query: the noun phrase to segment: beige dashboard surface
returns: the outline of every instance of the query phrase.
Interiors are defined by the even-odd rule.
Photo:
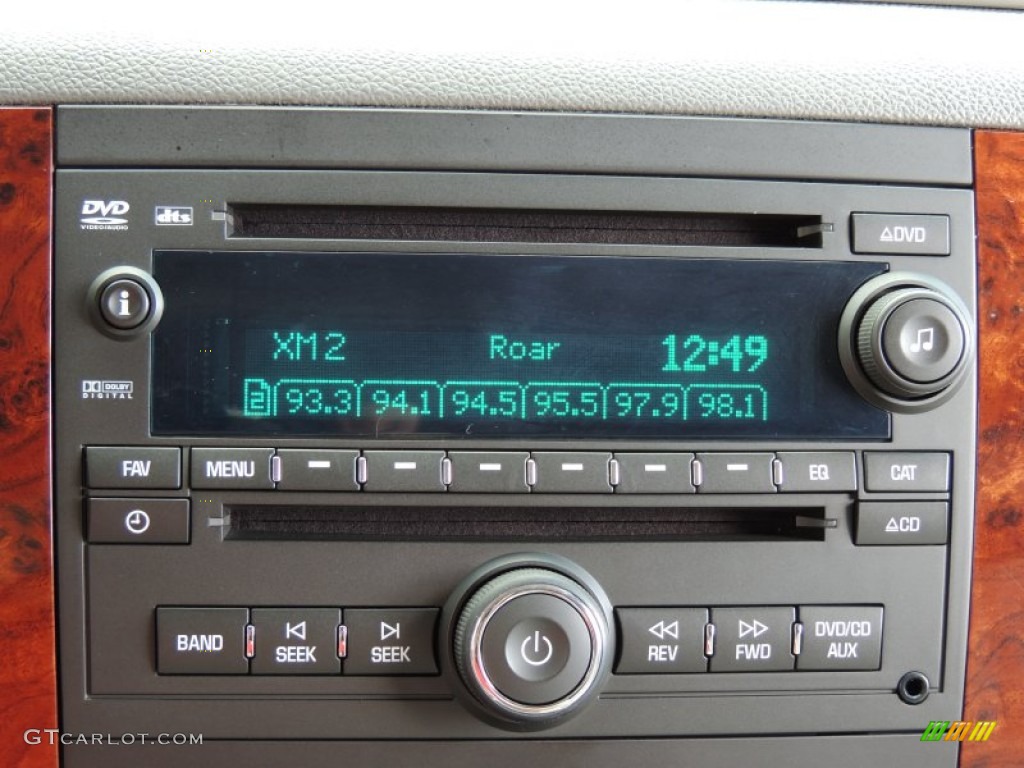
[[[1024,128],[1024,12],[907,5],[757,0],[592,3],[322,3],[305,0],[270,5],[184,1],[172,3],[22,3],[4,10],[0,34],[0,104],[119,103],[287,104],[760,116],[970,126]]]

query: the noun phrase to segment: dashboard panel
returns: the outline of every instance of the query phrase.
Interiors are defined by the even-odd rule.
[[[748,761],[756,764],[817,764],[825,750],[862,765],[867,759],[905,764],[955,764],[959,748],[961,765],[1014,764],[1014,670],[1020,668],[1011,618],[1017,613],[1011,597],[1021,564],[1015,501],[1021,483],[1013,467],[1019,432],[1016,387],[1016,243],[1019,243],[1019,218],[1013,214],[1021,173],[1019,135],[778,121],[688,121],[669,118],[360,110],[351,111],[344,123],[332,122],[330,111],[232,108],[228,110],[144,109],[119,111],[116,107],[4,110],[9,168],[1,220],[17,245],[7,256],[16,266],[4,312],[11,329],[9,350],[24,360],[7,401],[17,416],[4,434],[7,474],[3,482],[7,547],[4,608],[17,632],[18,663],[11,668],[11,707],[20,714],[3,733],[19,765],[54,764],[61,751],[66,765],[134,764],[134,751],[121,745],[54,745],[25,739],[26,729],[56,728],[57,717],[55,663],[60,658],[60,721],[62,730],[117,732],[163,720],[184,730],[197,730],[195,717],[208,727],[208,744],[188,752],[190,764],[219,764],[227,759],[272,762],[295,754],[295,736],[306,739],[301,756],[311,764],[328,760],[335,744],[313,740],[356,737],[364,740],[337,742],[367,760],[422,764],[423,755],[452,764],[483,759],[511,762],[523,738],[541,763],[587,759],[597,764],[694,758]],[[446,253],[561,254],[585,270],[589,254],[609,259],[711,256],[740,263],[783,257],[807,264],[825,257],[884,265],[902,272],[904,263],[921,272],[913,255],[857,256],[852,213],[952,216],[952,257],[926,257],[956,263],[973,250],[973,216],[977,218],[978,282],[953,266],[939,268],[942,283],[967,303],[954,319],[972,340],[975,318],[978,328],[978,477],[975,531],[969,521],[973,493],[973,372],[968,372],[949,405],[936,404],[945,421],[919,430],[928,417],[895,410],[882,444],[828,445],[828,453],[849,450],[855,461],[855,488],[822,497],[798,497],[799,525],[814,529],[833,523],[843,532],[824,530],[820,555],[833,560],[833,571],[813,587],[780,566],[806,556],[817,543],[761,543],[764,530],[741,529],[749,545],[675,539],[683,523],[645,543],[623,543],[621,531],[592,541],[580,539],[581,526],[568,536],[560,526],[567,510],[586,506],[591,517],[609,502],[594,496],[548,497],[529,521],[538,532],[551,524],[555,533],[511,534],[507,528],[486,527],[484,536],[466,543],[438,543],[430,536],[409,536],[410,526],[423,525],[422,512],[440,506],[418,487],[355,506],[379,526],[381,504],[401,522],[378,530],[383,542],[354,544],[350,530],[313,543],[309,530],[323,530],[324,520],[311,512],[303,518],[305,534],[265,515],[267,495],[223,485],[196,485],[198,452],[236,449],[270,451],[271,483],[296,451],[351,451],[356,485],[366,486],[359,466],[372,474],[381,467],[373,461],[411,463],[439,450],[440,478],[448,492],[459,461],[490,452],[485,463],[495,464],[513,456],[524,455],[526,485],[536,491],[529,467],[545,472],[545,460],[588,463],[591,453],[608,451],[607,473],[628,469],[629,456],[686,457],[689,481],[741,449],[720,430],[710,440],[693,442],[693,437],[657,438],[648,421],[639,438],[581,442],[580,425],[617,404],[631,413],[648,391],[625,387],[567,391],[538,387],[542,380],[504,388],[490,383],[471,392],[458,382],[484,379],[479,363],[454,363],[459,375],[414,395],[424,399],[417,407],[490,412],[493,427],[503,407],[520,414],[523,423],[553,424],[562,408],[577,411],[576,427],[562,423],[563,438],[460,441],[456,446],[442,437],[444,422],[436,422],[425,443],[397,425],[398,432],[380,441],[359,436],[366,425],[344,424],[345,440],[315,435],[307,418],[297,429],[279,421],[253,438],[204,436],[178,427],[151,431],[144,397],[113,421],[94,423],[81,399],[88,360],[149,346],[121,338],[83,308],[94,287],[104,291],[114,280],[96,277],[107,267],[156,274],[157,291],[166,280],[150,251],[164,249],[166,261],[190,248],[195,252],[295,254],[298,246],[314,253],[357,252],[370,244],[378,259],[397,248],[409,252],[409,243],[439,259]],[[544,731],[525,727],[526,715],[497,709],[461,666],[458,630],[476,599],[511,569],[502,564],[458,584],[475,566],[521,551],[533,552],[515,567],[543,571],[544,589],[531,582],[528,591],[584,588],[580,616],[604,617],[606,637],[619,647],[600,663],[599,693],[590,708],[573,701],[564,721],[545,713]],[[271,620],[271,610],[345,611],[334,623],[360,643],[360,621],[375,621],[394,633],[412,614],[393,614],[395,610],[442,610],[437,639],[441,678],[203,678],[187,667],[183,678],[157,664],[171,653],[159,636],[162,609],[165,623],[179,620],[187,607],[245,611],[244,626]],[[814,626],[814,609],[876,603],[885,609],[880,672],[716,674],[714,649],[702,649],[707,677],[694,686],[691,675],[631,675],[623,659],[629,648],[630,611],[658,610],[659,604],[706,612],[699,625],[723,630],[730,612],[752,604],[773,609],[791,606],[793,626]],[[891,580],[884,556],[858,545],[855,534],[843,529],[867,518],[871,504],[893,503],[892,489],[873,497],[867,467],[879,448],[948,453],[953,459],[952,493],[926,490],[913,504],[951,503],[950,572],[937,567],[927,548],[908,547],[897,576],[905,592],[870,586],[869,574]],[[630,244],[615,239],[593,244],[577,239],[552,246],[554,225],[566,225],[536,216],[554,209],[563,217],[574,208],[604,219],[571,220],[577,233],[615,225],[618,238],[637,223],[608,219],[610,213],[696,213],[732,216],[725,224],[748,227],[744,237],[776,237],[757,217],[810,214],[818,219],[793,223],[817,229],[820,245],[806,249],[800,237],[788,244],[677,242],[671,245]],[[771,105],[772,95],[749,112],[760,116],[851,118],[851,107],[865,108],[855,119],[976,125],[1014,125],[1021,119],[1014,95],[1013,64],[986,78],[977,99],[953,102],[901,99],[883,104],[854,88],[838,96],[838,107],[810,111],[810,101]],[[93,509],[81,513],[85,485],[90,506],[133,499],[194,500],[187,548],[123,546],[92,537]],[[115,491],[108,482],[91,482],[85,447],[156,446],[182,451],[182,468],[194,491]],[[924,667],[932,687],[927,704],[902,702],[893,673],[900,666],[904,643],[920,643],[901,627],[901,613],[935,627],[922,635],[941,638],[939,658]],[[444,207],[447,219],[417,220],[415,232],[403,241],[394,234],[411,223],[403,218],[372,221],[377,237],[354,236],[352,230],[321,230],[311,234],[302,230],[325,225],[308,219],[311,207],[324,204],[388,208],[388,216]],[[123,214],[111,202],[129,201],[157,216],[198,214],[207,226],[199,237],[197,230],[136,224],[133,233],[86,233],[85,214],[111,219]],[[717,350],[738,375],[726,384],[739,385],[742,370],[772,361],[771,351],[787,334],[726,331]],[[508,360],[510,353],[537,363],[549,362],[558,337],[543,337],[543,346],[518,348],[511,332],[489,332],[491,360],[505,383],[520,360]],[[715,504],[674,495],[646,499],[662,508],[702,509],[716,526],[724,522],[719,510],[780,509],[762,496],[723,495]],[[770,459],[773,473],[797,454],[823,445],[782,431],[747,440],[742,451]],[[944,719],[997,723],[989,741],[923,743],[921,731]],[[994,13],[833,7],[829,13],[874,15],[892,11],[894,27],[899,19],[954,19],[989,26]],[[362,398],[370,373],[359,378],[353,408],[409,409],[398,373]],[[45,382],[49,378],[48,282],[50,232],[56,232],[54,420],[51,424]],[[656,574],[668,568],[699,582],[703,574],[717,573],[715,559],[738,563],[733,578],[705,581],[697,591],[659,587]],[[310,568],[327,546],[342,554],[370,582],[360,587],[359,577],[343,588],[330,579],[332,568],[325,565]],[[16,101],[35,93],[35,103],[111,101],[110,92],[92,92],[86,99],[24,88],[24,71],[10,82]],[[668,399],[659,388],[659,408],[674,416],[676,408],[698,412],[708,384],[686,385]],[[466,210],[468,202],[485,233],[482,240],[451,237],[453,209]],[[51,483],[57,483],[54,522],[60,619],[53,620],[54,571],[48,567]],[[311,399],[311,377],[322,377],[322,366],[302,380],[302,392],[276,398],[274,408],[320,409]],[[267,226],[267,215],[302,215],[298,230],[285,235],[245,230],[245,215],[254,227]],[[230,702],[246,701],[268,742],[222,740],[256,735],[239,724]],[[50,196],[49,123],[56,114],[56,188],[58,196],[53,220],[46,219]],[[283,492],[281,504],[337,505],[337,492]],[[263,567],[284,576],[276,585],[250,586],[251,557],[264,558]],[[150,364],[127,353],[121,363],[135,381],[147,381]],[[684,615],[634,615],[664,635]],[[759,633],[775,614],[740,615],[740,632]],[[571,87],[549,102],[555,108],[587,109]],[[686,363],[708,366],[712,358],[685,357],[697,348],[664,344],[661,354],[681,354]],[[863,709],[856,698],[886,689],[901,715],[865,699]],[[929,613],[928,584],[949,583],[941,609]],[[130,101],[159,102],[166,97],[155,91],[143,97],[137,86],[116,86]],[[432,329],[433,333],[452,333],[448,342],[457,346],[474,343],[457,327]],[[93,194],[87,186],[117,178],[118,193]],[[966,203],[921,203],[938,187],[951,201],[962,195]],[[494,219],[494,212],[531,210],[533,220]],[[406,564],[401,575],[378,571],[379,563],[397,558]],[[596,103],[626,104],[616,86],[603,93]],[[741,112],[729,96],[717,99],[712,111]],[[181,764],[173,747],[159,750],[161,764]],[[999,58],[999,36],[988,54],[977,54],[992,68]],[[926,88],[937,68],[926,71],[916,95],[939,94]],[[54,428],[55,470],[48,469],[48,434]],[[431,362],[423,362],[416,380],[436,378]],[[524,234],[548,226],[539,241],[524,246]],[[785,491],[783,475],[770,474],[771,492]],[[493,506],[495,496],[467,496],[478,507]],[[84,619],[83,584],[92,590],[88,610],[98,612]],[[777,13],[821,13],[786,3]],[[681,359],[669,357],[657,364],[672,374]],[[536,655],[551,635],[531,634]],[[348,103],[335,92],[314,98],[328,103]],[[512,262],[506,282],[532,261]],[[633,112],[663,112],[650,104],[625,108]],[[611,506],[636,510],[616,492]],[[169,292],[167,322],[180,304]],[[599,740],[598,736],[633,736],[627,743]],[[428,106],[453,106],[436,92]],[[972,636],[965,656],[969,595]],[[221,75],[232,66],[232,55],[216,64]],[[415,358],[411,346],[396,348],[404,360]],[[269,401],[247,396],[247,411]],[[670,62],[674,75],[695,62]],[[717,340],[710,328],[693,345]],[[843,696],[807,695],[831,687]],[[449,522],[446,537],[467,535]],[[53,650],[54,625],[59,629],[60,655]],[[872,390],[880,383],[869,375],[861,388]],[[531,695],[511,686],[520,705]],[[618,350],[637,342],[608,339]],[[653,342],[666,342],[671,329],[651,337]],[[751,19],[776,3],[757,4]],[[580,326],[575,331],[594,338],[595,329]],[[762,392],[781,385],[757,380]],[[964,709],[959,710],[966,657]],[[813,573],[829,573],[809,557]],[[529,664],[532,657],[525,642],[520,655]],[[219,583],[211,598],[201,585]],[[303,334],[311,321],[285,332]],[[443,734],[453,741],[418,741]],[[351,62],[336,64],[346,72],[356,72]],[[514,234],[503,242],[498,233],[512,228]],[[756,404],[764,412],[774,393]],[[86,200],[98,203],[97,211],[83,209]],[[166,245],[151,246],[154,231]],[[623,478],[608,474],[617,491]],[[195,383],[168,383],[191,391]],[[763,708],[749,695],[760,690]],[[973,583],[967,580],[973,550]],[[752,146],[771,147],[769,152],[752,151]],[[1007,29],[1018,17],[1005,15]]]

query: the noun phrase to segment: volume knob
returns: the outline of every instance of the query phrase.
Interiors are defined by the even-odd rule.
[[[472,586],[461,608],[453,618],[452,652],[456,671],[475,713],[493,724],[512,730],[535,730],[556,725],[575,714],[597,696],[610,668],[614,645],[609,604],[602,591],[580,568],[566,564],[565,572],[528,559],[502,564],[502,569]],[[563,565],[551,559],[556,568]]]
[[[927,278],[915,276],[910,277],[893,274],[872,281],[851,299],[843,318],[840,354],[848,351],[843,361],[852,382],[868,398],[894,410],[915,411],[933,407],[953,393],[968,369],[972,351],[969,315],[965,307],[951,292]]]

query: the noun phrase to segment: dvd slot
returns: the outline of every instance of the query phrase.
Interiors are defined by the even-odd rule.
[[[482,541],[558,541],[796,540],[824,541],[826,529],[835,527],[837,521],[827,518],[822,508],[570,507],[363,506],[359,505],[328,506],[239,505],[226,508],[225,538],[231,540]]]
[[[500,209],[437,207],[256,204],[236,203],[227,206],[228,238],[271,239],[319,239],[373,241],[426,241],[575,244],[806,248],[822,248],[822,232],[829,228],[819,216],[768,214]]]

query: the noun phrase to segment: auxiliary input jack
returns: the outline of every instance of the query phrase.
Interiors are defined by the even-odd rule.
[[[907,704],[916,705],[922,703],[928,698],[930,691],[930,684],[928,679],[922,672],[912,671],[903,675],[900,679],[897,685],[897,693],[902,700]]]

